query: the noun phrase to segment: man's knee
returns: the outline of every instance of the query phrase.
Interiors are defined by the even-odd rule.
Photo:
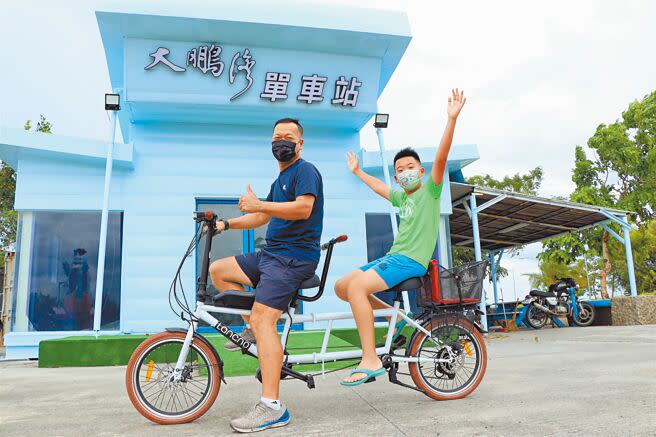
[[[257,336],[257,333],[267,329],[276,329],[275,326],[281,312],[272,308],[267,307],[261,304],[255,303],[252,309],[249,323],[253,331]]]
[[[215,282],[221,280],[223,275],[225,271],[224,266],[224,259],[220,259],[215,261],[210,264],[209,271],[212,281]]]

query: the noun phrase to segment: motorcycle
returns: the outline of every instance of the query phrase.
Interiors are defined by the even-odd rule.
[[[555,326],[563,327],[564,325],[559,318],[566,317],[570,325],[585,326],[589,326],[593,323],[595,315],[595,309],[588,301],[577,299],[576,294],[578,287],[573,278],[556,278],[558,281],[550,285],[548,291],[532,290],[524,303],[527,307],[525,319],[527,324],[534,329],[541,329],[550,319]]]

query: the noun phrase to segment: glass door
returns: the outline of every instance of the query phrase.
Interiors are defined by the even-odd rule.
[[[212,248],[210,256],[210,263],[218,259],[237,255],[250,252],[249,234],[253,231],[243,230],[245,231],[229,231],[213,237],[212,242]],[[219,218],[229,218],[236,217],[242,214],[237,205],[237,200],[197,200],[196,211],[203,211],[210,210],[216,213]],[[243,320],[239,315],[217,314],[212,314],[216,317],[223,323],[234,326],[243,326]],[[198,245],[196,255],[196,276],[199,277],[201,256],[204,250],[204,240],[201,240]],[[208,290],[213,297],[218,291],[208,279]]]

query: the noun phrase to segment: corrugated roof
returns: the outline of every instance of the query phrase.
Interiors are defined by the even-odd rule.
[[[566,233],[583,230],[609,220],[609,218],[600,211],[604,210],[614,215],[623,216],[631,213],[626,211],[576,203],[559,199],[550,199],[512,192],[480,187],[465,184],[451,183],[451,190],[453,212],[449,219],[452,246],[473,248],[472,222],[469,213],[469,195],[476,195],[476,203],[478,207],[499,198],[499,200],[478,213],[479,233],[482,250],[492,250],[515,247],[554,237]]]

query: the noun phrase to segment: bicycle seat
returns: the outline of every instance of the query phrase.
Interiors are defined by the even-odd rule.
[[[536,290],[532,290],[528,293],[532,296],[537,297],[556,297],[556,294],[555,294],[551,292],[547,292]]]
[[[300,284],[299,288],[302,289],[307,289],[316,288],[320,286],[320,277],[315,274],[312,278],[305,280]]]
[[[254,303],[255,297],[255,293],[250,291],[233,290],[229,290],[224,292],[216,294],[213,299],[215,305],[218,306],[228,308],[250,310]],[[302,282],[299,287],[301,289],[309,289],[319,287],[320,283],[320,279],[316,274],[313,277]]]
[[[397,292],[413,290],[420,288],[422,284],[422,277],[412,277],[396,285],[385,291],[390,291]]]
[[[216,294],[213,298],[214,304],[217,306],[235,309],[250,310],[254,304],[255,298],[255,293],[250,291],[233,290],[229,290]]]

